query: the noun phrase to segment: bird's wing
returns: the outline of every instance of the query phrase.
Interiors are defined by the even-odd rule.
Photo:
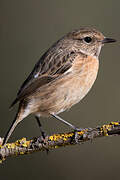
[[[59,76],[59,77],[69,70],[70,69],[75,58],[77,54],[76,52],[72,51],[71,52],[67,53],[69,52],[63,53],[64,52],[54,53],[48,53],[50,52],[45,53],[37,63],[34,68],[33,70],[25,81],[20,88],[20,89],[15,100],[13,102],[10,107],[11,107],[19,101],[23,99],[29,95],[35,92],[36,89],[41,87],[46,84],[53,81],[53,80]]]

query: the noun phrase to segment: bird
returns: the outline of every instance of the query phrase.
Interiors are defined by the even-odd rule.
[[[99,56],[102,46],[107,43],[112,43],[117,41],[114,39],[105,37],[102,33],[94,28],[88,27],[80,27],[79,29],[71,31],[65,35],[56,42],[43,54],[39,60],[35,65],[32,71],[22,85],[19,90],[16,98],[11,105],[12,108],[16,103],[19,103],[18,110],[14,119],[3,140],[3,145],[7,143],[16,126],[25,118],[32,113],[34,115],[40,128],[43,137],[45,137],[45,133],[42,129],[40,117],[53,117],[67,125],[74,130],[77,130],[76,126],[61,118],[58,114],[65,111],[70,109],[74,105],[81,101],[87,94],[89,92],[95,81],[98,73],[99,65]]]

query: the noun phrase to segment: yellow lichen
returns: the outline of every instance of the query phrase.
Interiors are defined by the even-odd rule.
[[[9,143],[5,145],[8,149],[11,149],[9,148],[14,149],[16,145],[14,144],[16,143]]]
[[[55,134],[49,137],[49,140],[54,141],[59,141],[57,140],[61,139],[65,141],[68,141],[66,140],[74,135],[74,133],[67,133],[69,134],[65,133],[67,134]],[[88,129],[84,130],[76,133],[80,134],[78,135],[82,135],[86,132],[84,131],[88,131],[86,130]]]
[[[55,134],[49,137],[49,140],[54,141],[58,141],[59,139],[63,139],[65,141],[70,137],[74,136],[73,135],[73,133],[68,133],[70,134]]]
[[[82,135],[86,132],[84,131],[88,131],[88,129],[87,129],[77,132],[79,135]]]
[[[26,154],[24,152],[20,152],[20,155]]]
[[[110,125],[103,125],[101,128],[101,132],[105,135],[103,136],[108,136],[108,131],[110,131],[112,126]]]
[[[30,143],[30,141],[27,141],[26,138],[22,138],[22,139],[16,141],[15,144],[17,146],[21,146],[22,145],[24,147],[28,147]]]
[[[50,135],[49,140],[53,141],[53,136],[51,136]]]
[[[117,125],[115,126],[119,125],[119,122],[112,122],[109,124],[113,125]]]

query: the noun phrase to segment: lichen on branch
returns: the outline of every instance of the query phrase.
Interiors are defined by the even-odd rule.
[[[32,153],[37,151],[52,150],[60,147],[64,147],[70,145],[80,144],[87,141],[91,140],[95,138],[100,137],[115,135],[120,135],[120,122],[110,122],[112,123],[108,124],[94,128],[87,128],[80,131],[64,133],[54,134],[50,136],[46,136],[44,140],[43,137],[37,137],[30,140],[26,140],[26,138],[23,138],[12,143],[8,143],[5,145],[4,146],[0,145],[0,162],[3,162],[7,157],[11,156],[15,156],[27,154]],[[1,137],[1,143],[3,139]]]

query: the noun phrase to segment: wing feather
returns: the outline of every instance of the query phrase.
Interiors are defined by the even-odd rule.
[[[23,99],[31,94],[35,92],[36,89],[41,87],[46,84],[51,82],[56,78],[59,76],[59,77],[69,70],[70,69],[75,58],[77,54],[75,54],[77,53],[72,51],[68,53],[68,52],[59,51],[53,53],[53,51],[49,52],[49,51],[42,56],[35,66],[33,70],[28,77],[24,82],[20,88],[20,90],[19,90],[16,98],[13,102],[10,107],[11,107],[19,101]]]

